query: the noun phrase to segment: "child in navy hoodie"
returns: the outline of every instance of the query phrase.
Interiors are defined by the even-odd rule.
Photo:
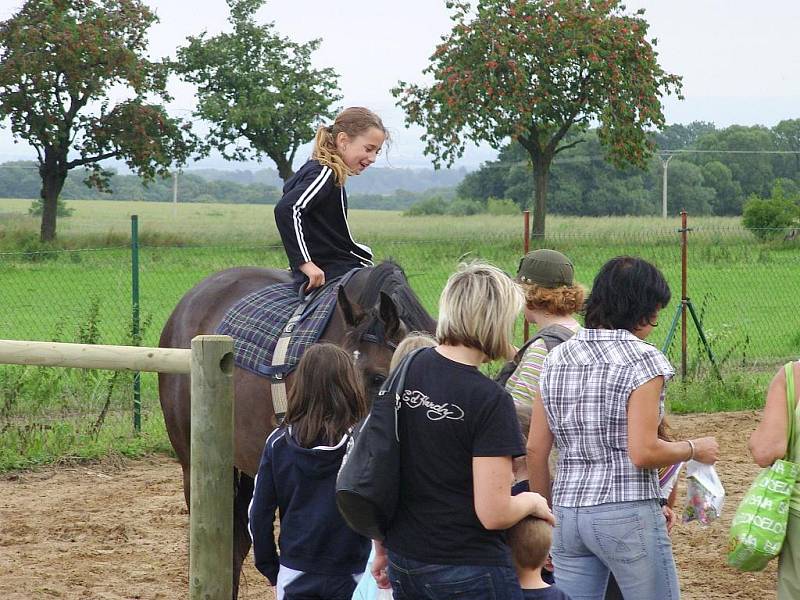
[[[365,568],[370,549],[370,541],[351,531],[338,512],[335,501],[335,483],[352,427],[367,414],[367,402],[360,378],[349,355],[337,346],[321,342],[309,348],[299,363],[288,398],[287,412],[283,424],[267,438],[255,484],[255,492],[249,509],[250,527],[256,568],[277,588],[277,600],[349,600]],[[274,542],[274,521],[276,508],[280,511],[279,557]]]

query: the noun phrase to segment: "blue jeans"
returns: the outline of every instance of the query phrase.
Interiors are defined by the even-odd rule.
[[[516,575],[511,567],[446,565],[430,564],[408,559],[390,551],[388,573],[391,582],[394,600],[449,600],[454,597],[463,600],[523,600],[522,593]]]
[[[574,600],[603,600],[610,572],[612,571],[625,599],[676,600],[680,597],[678,578],[664,516],[657,500],[631,502],[611,503],[588,507],[553,507],[557,523],[554,531],[551,551],[557,586]]]
[[[350,600],[359,581],[365,574],[360,574],[333,576],[298,571],[281,565],[278,576],[276,588],[277,600]]]

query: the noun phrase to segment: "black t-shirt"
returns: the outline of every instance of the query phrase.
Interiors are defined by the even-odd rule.
[[[449,360],[432,348],[416,355],[407,373],[399,414],[399,429],[401,456],[399,507],[387,534],[386,546],[398,554],[419,561],[436,564],[491,565],[511,566],[510,553],[505,543],[504,532],[485,530],[474,511],[472,457],[521,456],[525,451],[512,398],[502,387],[486,377],[477,368]]]
[[[523,600],[571,600],[569,596],[556,587],[551,585],[550,587],[537,589],[523,589]]]

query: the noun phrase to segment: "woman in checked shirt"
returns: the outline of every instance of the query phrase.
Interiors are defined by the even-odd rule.
[[[672,600],[681,596],[660,496],[658,468],[691,459],[710,464],[716,461],[719,447],[713,437],[679,441],[659,440],[658,427],[664,413],[665,384],[675,373],[664,355],[645,340],[657,324],[658,313],[670,301],[670,290],[661,272],[640,258],[618,257],[605,264],[597,275],[585,309],[585,329],[551,351],[545,360],[540,381],[540,395],[534,399],[532,420],[535,426],[529,444],[533,490],[551,498],[547,459],[554,441],[559,452],[556,478],[552,488],[552,503],[557,522],[551,549],[558,587],[575,600],[603,599],[609,576],[613,572],[625,599]]]

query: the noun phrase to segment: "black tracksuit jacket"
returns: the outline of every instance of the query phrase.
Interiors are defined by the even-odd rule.
[[[351,235],[347,219],[347,197],[344,188],[336,185],[333,170],[312,159],[307,162],[286,183],[283,190],[283,196],[274,209],[276,223],[293,272],[297,273],[301,264],[311,261],[324,271],[328,280],[343,274],[353,268],[372,265],[372,252],[369,247],[356,242]]]

